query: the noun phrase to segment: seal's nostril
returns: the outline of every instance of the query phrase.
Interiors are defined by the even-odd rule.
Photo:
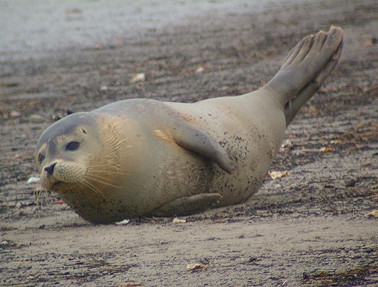
[[[53,164],[48,167],[44,168],[45,171],[50,175],[52,175],[55,167],[56,163]]]

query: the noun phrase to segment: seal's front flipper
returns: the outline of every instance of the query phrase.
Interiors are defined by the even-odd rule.
[[[175,142],[180,146],[184,148],[202,155],[212,160],[221,168],[230,174],[234,169],[233,165],[231,161],[224,148],[207,133],[199,128],[191,124],[181,120],[178,124],[173,127],[172,131],[172,135]]]
[[[169,202],[162,206],[152,212],[152,215],[157,216],[172,216],[176,215],[177,216],[188,215],[204,211],[216,206],[218,204],[222,197],[219,193],[210,193],[208,194],[199,194],[191,196],[179,198],[170,202]]]

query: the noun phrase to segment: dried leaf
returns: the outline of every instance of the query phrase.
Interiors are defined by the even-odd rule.
[[[143,284],[143,282],[133,281],[135,282],[128,282],[124,284],[118,286],[121,287],[125,287],[138,286],[142,286]]]
[[[119,47],[123,45],[124,43],[125,42],[121,39],[116,39],[115,44],[116,47]]]
[[[130,219],[125,219],[121,221],[115,223],[115,225],[126,225],[130,223],[131,222]]]
[[[369,162],[361,164],[361,166],[359,167],[364,168],[370,168],[372,165],[372,163]]]
[[[208,268],[208,264],[200,263],[196,263],[192,264],[188,264],[187,266],[187,270],[190,271],[199,271],[206,270]]]
[[[66,13],[73,14],[81,14],[82,12],[82,10],[78,8],[72,8],[74,9],[69,9],[65,10]]]
[[[336,140],[331,140],[330,143],[332,144],[336,144],[337,145],[343,143],[339,140],[335,139]]]
[[[201,73],[205,71],[203,70],[205,70],[203,66],[199,66],[199,68],[198,66],[195,72],[197,73]]]
[[[140,74],[136,74],[130,81],[130,83],[134,83],[141,82],[145,81],[145,74],[143,73],[138,73]]]
[[[65,203],[64,200],[58,200],[54,201],[55,206],[56,205],[60,204],[64,204]]]
[[[288,139],[287,139],[281,144],[281,148],[292,147],[293,145],[293,143]]]
[[[273,179],[275,179],[287,176],[290,173],[287,171],[271,171],[273,172],[269,172],[269,176]]]
[[[186,223],[186,219],[174,218],[172,222],[175,223]]]
[[[35,176],[31,176],[27,181],[28,184],[35,183],[39,182],[40,178]]]
[[[365,47],[372,47],[376,45],[377,44],[377,40],[376,38],[372,38],[370,39],[369,39],[365,41],[361,42],[361,45]]]
[[[103,47],[101,44],[97,43],[93,46],[93,49],[98,50],[102,49]]]
[[[16,111],[11,111],[10,115],[13,119],[14,118],[22,116],[22,114],[20,112]]]
[[[319,149],[320,152],[329,153],[334,151],[334,148],[330,147],[323,147]]]
[[[378,210],[374,210],[370,212],[365,215],[365,217],[371,217],[369,218],[373,217],[377,218],[378,216]]]

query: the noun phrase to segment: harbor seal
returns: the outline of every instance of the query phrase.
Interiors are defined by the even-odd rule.
[[[332,26],[328,32],[321,31],[306,37],[290,52],[277,74],[264,86],[256,91],[239,96],[215,98],[193,103],[182,103],[162,102],[150,99],[132,99],[115,102],[89,112],[74,113],[58,121],[44,131],[38,141],[35,154],[36,167],[40,173],[40,183],[44,189],[56,191],[83,218],[93,223],[108,223],[130,218],[145,216],[177,216],[191,214],[215,207],[237,204],[245,201],[257,192],[284,138],[286,128],[300,108],[319,88],[338,62],[343,44],[343,30]]]

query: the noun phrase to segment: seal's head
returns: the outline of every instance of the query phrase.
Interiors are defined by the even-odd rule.
[[[110,171],[117,169],[119,160],[116,147],[120,144],[116,139],[116,132],[114,128],[110,126],[100,117],[91,113],[75,113],[60,120],[51,126],[43,132],[38,141],[35,156],[36,165],[37,169],[40,174],[40,181],[42,189],[56,191],[61,194],[67,199],[66,194],[90,191],[98,196],[102,196],[102,189],[112,184],[114,174]],[[105,133],[110,133],[105,143],[103,135]]]

